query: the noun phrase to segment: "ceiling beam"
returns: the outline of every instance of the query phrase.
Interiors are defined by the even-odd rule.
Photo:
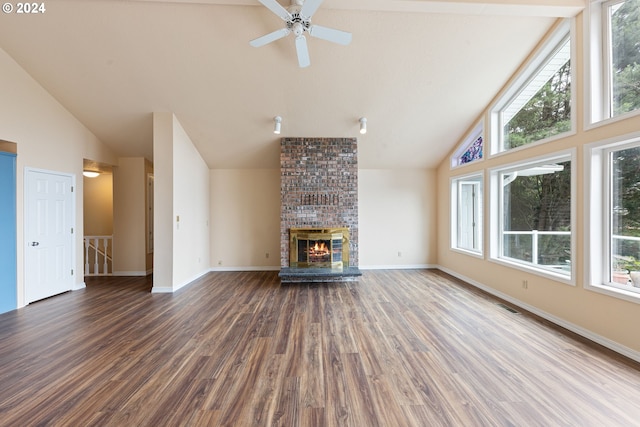
[[[575,16],[585,8],[585,0],[445,0],[436,1],[432,0],[325,0],[323,7],[330,9],[377,11],[396,12],[408,12],[477,15],[516,16],[529,16],[566,18]],[[136,1],[201,4],[243,6],[260,6],[258,0],[134,0]],[[286,5],[288,0],[280,0],[281,4]]]

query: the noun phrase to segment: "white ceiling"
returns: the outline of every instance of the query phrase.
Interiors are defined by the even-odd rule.
[[[0,14],[0,46],[103,142],[122,156],[144,156],[152,160],[152,112],[167,111],[174,113],[211,168],[277,168],[279,163],[279,138],[272,133],[274,115],[283,116],[282,137],[358,137],[360,168],[430,168],[436,166],[477,121],[483,110],[558,17],[577,15],[584,5],[584,0],[482,0],[452,1],[408,0],[326,0],[314,16],[313,23],[352,32],[354,41],[347,47],[308,37],[311,67],[298,69],[292,36],[260,48],[250,47],[248,41],[280,28],[284,23],[256,0],[154,0],[132,1],[106,0],[48,0],[45,14],[34,15]],[[369,133],[358,135],[358,117],[367,116]]]

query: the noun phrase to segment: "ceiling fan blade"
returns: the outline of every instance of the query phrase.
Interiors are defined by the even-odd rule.
[[[282,38],[288,35],[291,31],[287,28],[283,28],[258,38],[250,41],[250,45],[254,47],[260,47],[277,40]]]
[[[306,18],[310,19],[320,6],[323,1],[324,0],[305,0],[299,14]]]
[[[279,3],[275,0],[257,0],[262,4],[274,13],[286,21],[292,19],[291,14]]]
[[[347,45],[351,42],[352,38],[352,34],[348,32],[320,26],[316,25],[312,25],[309,30],[311,36],[332,42],[343,45]]]
[[[299,65],[302,68],[308,67],[310,64],[310,58],[307,44],[306,39],[303,35],[296,37],[295,42],[297,54]]]

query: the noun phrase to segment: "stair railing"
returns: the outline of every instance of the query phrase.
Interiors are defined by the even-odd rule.
[[[84,246],[85,252],[84,256],[85,262],[85,276],[105,276],[113,274],[112,251],[113,236],[84,236]]]

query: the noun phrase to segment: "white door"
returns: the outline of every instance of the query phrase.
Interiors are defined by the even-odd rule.
[[[73,286],[73,219],[74,215],[73,180],[72,176],[51,172],[26,170],[25,187],[25,298],[28,303],[71,290]]]

